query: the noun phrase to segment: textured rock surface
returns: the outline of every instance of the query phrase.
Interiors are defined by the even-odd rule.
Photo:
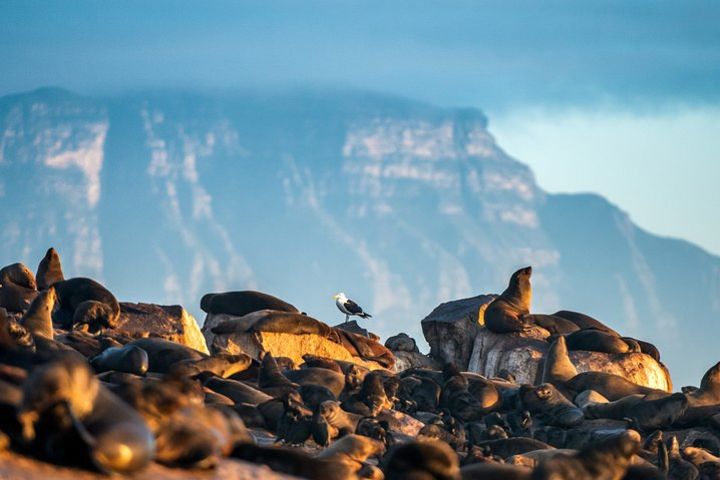
[[[476,372],[488,377],[496,376],[505,369],[514,375],[518,383],[536,384],[540,382],[543,358],[549,347],[548,343],[542,340],[548,334],[544,329],[532,329],[528,335],[504,334],[496,334],[482,327],[475,338],[472,354],[468,367],[468,371]],[[665,366],[655,361],[652,357],[640,353],[618,354],[613,355],[598,352],[572,351],[570,357],[578,372],[595,371],[617,374],[637,384],[668,391],[672,389],[670,376]]]
[[[259,311],[240,317],[236,317],[224,314],[207,316],[203,330],[207,343],[213,351],[223,351],[231,353],[245,353],[255,358],[260,358],[260,352],[270,352],[275,356],[282,356],[291,358],[297,365],[303,363],[302,355],[309,354],[352,362],[366,367],[372,370],[386,367],[367,358],[362,358],[343,344],[338,342],[342,336],[335,335],[337,342],[318,334],[297,334],[277,332],[248,332],[244,331],[265,317],[267,311]],[[372,345],[373,355],[383,354],[387,357],[392,357],[391,352],[379,343],[362,337],[356,340]],[[213,334],[212,328],[227,322],[233,322],[237,327],[235,332],[224,334]],[[387,368],[393,368],[395,362],[394,358],[390,358],[392,364]]]
[[[289,480],[299,478],[274,472],[265,466],[239,461],[224,459],[219,464],[217,468],[212,470],[188,470],[167,468],[157,464],[153,464],[148,468],[132,476],[136,480],[266,480]],[[42,479],[65,480],[99,480],[111,478],[106,475],[83,470],[58,466],[40,461],[14,453],[2,452],[0,456],[0,479],[15,480],[31,480]]]
[[[121,303],[121,313],[117,332],[122,333],[134,338],[149,337],[159,337],[185,345],[204,353],[209,353],[205,339],[194,317],[182,307],[178,305],[169,306],[143,303]]]
[[[452,362],[462,369],[467,369],[473,349],[474,340],[484,322],[483,315],[486,306],[494,299],[496,295],[480,295],[474,297],[443,303],[438,306],[426,317],[421,322],[423,333],[431,348],[430,356],[443,363]]]
[[[411,368],[427,368],[435,370],[441,370],[442,367],[441,363],[421,353],[415,352],[397,351],[393,351],[396,360],[395,371],[398,372]]]

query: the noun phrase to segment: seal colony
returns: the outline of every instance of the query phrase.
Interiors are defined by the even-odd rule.
[[[385,348],[370,338],[324,324],[281,299],[259,292],[210,293],[200,301],[205,312],[227,316],[222,324],[211,327],[214,334],[260,335],[264,332],[320,336],[376,362],[376,369],[306,351],[299,362],[287,357],[282,350],[228,353],[213,342],[209,354],[160,337],[132,338],[120,326],[121,305],[107,288],[91,278],[65,278],[58,253],[50,248],[34,274],[19,262],[0,271],[0,446],[11,454],[112,475],[135,475],[154,463],[193,472],[216,468],[224,462],[240,461],[263,465],[280,474],[311,479],[556,479],[720,479],[720,363],[711,367],[696,386],[675,393],[634,383],[619,375],[597,371],[580,371],[570,357],[570,351],[601,352],[617,359],[627,355],[645,355],[648,361],[659,361],[660,353],[652,344],[623,336],[598,320],[578,312],[559,311],[551,315],[532,313],[531,267],[514,272],[507,289],[484,309],[484,326],[495,335],[521,337],[527,330],[542,329],[547,347],[537,383],[519,384],[514,380],[520,372],[505,371],[490,378],[420,355],[415,340],[402,333],[388,339]],[[423,366],[396,371],[394,355],[423,359]]]

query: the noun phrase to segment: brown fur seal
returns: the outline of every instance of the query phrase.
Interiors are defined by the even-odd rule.
[[[38,290],[45,290],[57,282],[64,280],[64,275],[62,269],[60,257],[56,250],[53,248],[49,248],[41,261],[38,267],[36,276],[37,286]]]
[[[37,284],[34,275],[27,266],[21,263],[13,263],[15,264],[8,265],[0,269],[0,285],[4,286],[9,285],[15,285],[27,289],[37,291]]]
[[[54,339],[54,331],[52,321],[52,313],[56,300],[55,289],[51,287],[46,290],[41,291],[35,298],[26,312],[21,319],[20,322],[31,334],[41,336],[50,339]]]
[[[634,454],[639,450],[641,438],[639,434],[632,430],[627,430],[619,435],[613,436],[586,447],[573,456],[557,456],[545,460],[533,471],[532,480],[567,480],[586,479],[609,480],[620,480],[628,468]]]
[[[445,379],[442,388],[440,399],[440,407],[446,408],[458,419],[465,422],[480,419],[486,412],[482,407],[477,399],[469,392],[469,384],[467,380],[453,364],[446,364],[443,370],[443,375]]]
[[[344,410],[364,416],[373,417],[380,413],[384,408],[392,408],[392,403],[388,399],[384,386],[382,372],[374,371],[366,375],[359,392],[351,395],[340,405]]]
[[[300,368],[323,368],[331,370],[341,374],[344,373],[337,361],[329,358],[317,356],[309,354],[304,354],[302,357],[304,361]]]
[[[300,385],[315,384],[324,386],[332,392],[335,397],[339,397],[345,386],[345,376],[341,374],[322,368],[307,368],[298,370],[288,371],[283,373],[290,381]]]
[[[274,471],[312,480],[349,480],[357,477],[348,470],[344,469],[342,464],[326,460],[311,457],[306,453],[298,449],[256,446],[252,444],[243,443],[236,446],[230,455],[233,458],[267,466]]]
[[[446,443],[438,441],[429,441],[421,442],[413,441],[408,443],[401,444],[394,447],[383,460],[382,468],[385,473],[386,480],[406,480],[410,479],[425,480],[459,480],[460,474],[458,455]]]
[[[338,402],[334,401],[325,401],[320,404],[319,409],[320,414],[330,426],[338,430],[341,434],[352,433],[356,431],[358,423],[361,417],[353,413],[344,411]]]
[[[88,454],[94,465],[102,472],[128,474],[144,468],[153,459],[155,448],[152,433],[138,413],[113,394],[100,385],[87,363],[72,356],[65,357],[37,368],[23,385],[23,400],[19,415],[24,428],[24,436],[29,439],[35,439],[35,424],[41,421],[60,404],[67,405],[66,415],[59,419],[59,428],[75,428],[89,450]]]
[[[523,480],[530,479],[531,473],[531,469],[509,464],[489,463],[474,463],[476,464],[467,465],[461,468],[461,478],[464,480],[478,479],[489,480]]]
[[[579,350],[601,352],[611,354],[619,354],[633,352],[640,352],[640,349],[636,342],[631,343],[621,338],[606,332],[595,330],[588,329],[577,331],[566,336],[567,347],[569,351]]]
[[[592,329],[606,332],[619,337],[620,335],[615,331],[598,320],[592,317],[582,313],[571,311],[563,310],[551,314],[554,316],[564,318],[576,324],[581,329]]]
[[[562,395],[552,384],[546,383],[536,387],[526,385],[520,386],[519,395],[520,400],[526,409],[535,417],[550,425],[567,428],[579,425],[584,419],[584,413]]]
[[[108,371],[115,371],[128,373],[141,376],[147,373],[149,366],[149,358],[147,352],[141,348],[135,345],[130,344],[120,347],[110,347],[91,359],[90,363],[96,372],[100,373]]]
[[[349,434],[336,441],[330,446],[319,453],[316,458],[331,461],[337,464],[341,464],[354,474],[358,473],[363,467],[368,458],[380,455],[384,449],[384,445],[380,442],[374,439],[359,435],[353,434]]]
[[[264,356],[263,356],[258,377],[258,386],[260,389],[275,388],[282,387],[295,389],[295,388],[299,387],[282,374],[276,360],[270,352],[265,352]]]
[[[581,329],[574,323],[564,318],[551,315],[539,314],[530,314],[523,317],[524,320],[529,323],[533,323],[547,330],[552,334],[560,335],[569,334]]]
[[[702,378],[699,388],[688,395],[689,404],[693,407],[720,404],[720,361],[707,370],[707,371]]]
[[[490,303],[485,312],[485,326],[491,331],[497,333],[509,333],[523,331],[529,324],[522,318],[529,314],[531,304],[532,294],[530,279],[532,272],[532,267],[527,267],[517,271],[512,275],[508,286],[504,292]]]
[[[651,431],[666,428],[675,423],[686,411],[688,404],[688,399],[683,393],[676,393],[671,395],[656,398],[652,395],[647,395],[643,401],[630,406],[627,410],[627,417],[631,422],[632,426],[643,431]]]
[[[587,390],[594,390],[602,395],[610,401],[614,401],[626,396],[636,394],[641,394],[646,395],[652,393],[658,393],[667,394],[667,392],[635,384],[618,375],[601,372],[583,372],[566,382],[566,387],[570,390],[577,393]]]
[[[4,308],[11,312],[23,312],[28,309],[32,301],[38,293],[37,291],[10,283],[4,285],[0,285],[0,308]]]
[[[563,387],[565,383],[577,375],[577,370],[569,358],[568,350],[564,336],[558,336],[548,349],[543,362],[542,383],[550,383],[559,388]]]
[[[227,378],[233,375],[246,371],[252,364],[252,358],[245,354],[217,353],[209,357],[196,360],[191,359],[183,360],[173,364],[169,369],[169,375],[189,377],[195,376],[205,372],[210,372],[216,376],[223,378]]]
[[[96,331],[102,328],[115,328],[120,314],[120,306],[113,294],[102,285],[94,280],[82,277],[78,277],[67,280],[57,281],[54,285],[60,309],[55,316],[65,328],[78,323],[89,325],[91,331]]]
[[[207,358],[207,355],[184,345],[160,338],[141,338],[133,341],[127,344],[136,346],[147,352],[149,360],[148,372],[165,373],[169,373],[172,367],[177,363],[185,361],[197,361]]]
[[[216,392],[229,398],[237,404],[242,403],[256,405],[272,399],[272,397],[242,382],[229,379],[223,379],[215,377],[211,377],[205,382],[205,386]]]
[[[203,296],[201,300],[201,309],[207,313],[216,314],[226,314],[236,316],[243,316],[256,311],[265,310],[272,310],[297,313],[301,313],[298,308],[274,296],[260,292],[254,291],[233,291],[235,292],[215,293],[210,293]]]

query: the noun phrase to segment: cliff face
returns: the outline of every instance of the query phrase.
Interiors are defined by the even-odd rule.
[[[84,98],[62,90],[48,89],[0,98],[0,264],[22,260],[34,268],[49,244],[59,249],[69,275],[89,275],[105,281],[122,300],[180,303],[197,315],[200,295],[211,290],[259,288],[284,297],[314,316],[332,323],[338,314],[329,296],[342,289],[374,315],[372,329],[385,336],[404,330],[421,339],[419,320],[442,301],[502,291],[512,270],[528,264],[534,265],[535,310],[576,309],[595,315],[623,332],[657,342],[678,384],[695,382],[715,359],[712,350],[720,316],[720,260],[683,241],[659,238],[637,228],[621,210],[594,195],[548,195],[541,190],[528,167],[504,154],[488,132],[486,118],[476,110],[443,109],[395,98],[355,92],[216,95],[143,93],[119,98]]]

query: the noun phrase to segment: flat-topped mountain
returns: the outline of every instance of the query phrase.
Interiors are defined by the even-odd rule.
[[[22,260],[32,265],[51,244],[60,251],[68,274],[100,278],[123,300],[181,303],[197,315],[201,295],[209,291],[258,288],[288,299],[318,319],[342,321],[330,296],[343,290],[373,314],[372,329],[385,337],[405,329],[419,339],[418,322],[440,302],[504,290],[509,272],[527,264],[534,266],[534,312],[547,313],[564,308],[586,312],[627,334],[656,342],[678,385],[698,382],[705,366],[716,362],[714,348],[720,329],[720,259],[685,241],[658,237],[635,226],[624,212],[597,195],[552,195],[541,190],[528,167],[507,155],[492,139],[485,116],[477,110],[439,108],[408,100],[356,91],[207,94],[142,92],[124,96],[89,98],[56,88],[0,97],[0,265]]]

